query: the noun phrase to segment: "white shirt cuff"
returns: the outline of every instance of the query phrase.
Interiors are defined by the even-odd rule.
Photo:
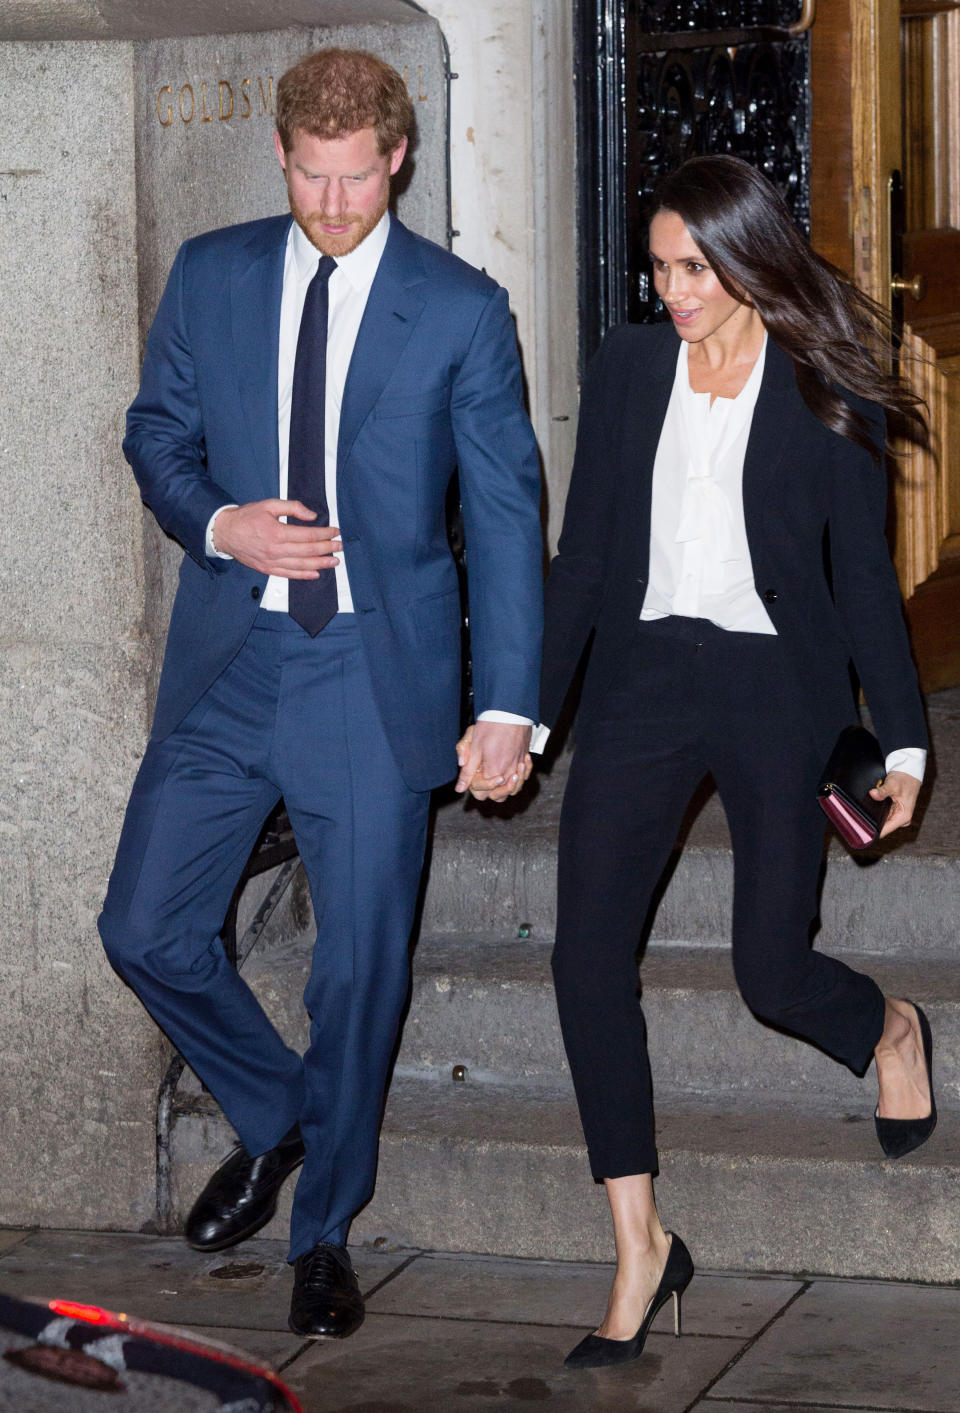
[[[214,542],[213,533],[214,522],[221,511],[227,508],[237,508],[235,503],[230,503],[218,508],[210,518],[207,525],[205,540],[205,552],[208,557],[215,557],[225,560],[231,560],[233,556],[216,549]]]
[[[531,754],[538,754],[542,753],[551,734],[551,729],[541,723],[535,726],[532,733],[529,749]]]
[[[478,716],[477,721],[488,721],[506,724],[513,724],[530,726],[534,724],[531,719],[517,714],[495,710],[485,710]]]
[[[899,771],[907,774],[922,782],[924,777],[927,754],[926,750],[919,748],[900,748],[887,755],[885,763],[885,771],[888,775],[892,771]]]

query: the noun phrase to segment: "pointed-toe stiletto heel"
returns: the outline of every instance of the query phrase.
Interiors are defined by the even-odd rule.
[[[916,1003],[907,1002],[914,1006],[920,1026],[930,1094],[930,1114],[924,1118],[914,1119],[899,1119],[883,1118],[875,1111],[875,1125],[878,1139],[886,1158],[898,1159],[920,1147],[933,1134],[937,1121],[937,1113],[932,1080],[932,1056],[933,1046],[931,1030],[925,1014]]]
[[[627,1340],[609,1339],[590,1333],[569,1353],[564,1362],[564,1367],[570,1369],[592,1368],[620,1364],[636,1358],[642,1353],[652,1322],[659,1311],[672,1295],[674,1302],[674,1331],[677,1338],[681,1333],[681,1298],[694,1273],[694,1266],[688,1250],[682,1240],[675,1233],[669,1233],[671,1243],[664,1271],[657,1288],[648,1306],[640,1327],[634,1337]]]

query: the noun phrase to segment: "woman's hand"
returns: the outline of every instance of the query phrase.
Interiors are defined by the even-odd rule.
[[[892,806],[879,837],[885,837],[897,829],[909,825],[913,816],[921,784],[914,776],[902,771],[891,771],[880,786],[870,790],[870,796],[877,801],[889,798],[892,802]]]
[[[478,800],[490,799],[497,804],[508,798],[517,795],[532,772],[532,759],[529,751],[523,751],[516,759],[511,761],[507,773],[488,777],[478,767],[485,763],[475,741],[476,726],[470,725],[457,745],[457,756],[461,771],[455,788],[460,794],[468,790]],[[523,732],[529,742],[530,727],[522,727],[519,739],[523,740]],[[499,723],[480,723],[486,728]]]

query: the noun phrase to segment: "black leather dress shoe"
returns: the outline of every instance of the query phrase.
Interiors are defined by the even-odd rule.
[[[356,1275],[345,1247],[320,1243],[295,1260],[295,1277],[288,1328],[298,1335],[309,1337],[347,1338],[363,1323],[365,1310]]]
[[[212,1176],[191,1209],[185,1228],[186,1242],[197,1251],[214,1252],[227,1248],[250,1236],[264,1226],[274,1214],[280,1189],[287,1176],[304,1161],[304,1147],[298,1124],[293,1126],[277,1146],[253,1158],[239,1143]]]

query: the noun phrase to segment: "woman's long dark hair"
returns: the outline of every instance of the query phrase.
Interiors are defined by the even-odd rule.
[[[747,162],[729,155],[693,156],[660,182],[651,200],[651,214],[666,209],[679,215],[726,291],[738,299],[746,298],[756,309],[771,337],[792,359],[799,389],[810,410],[828,427],[879,456],[866,419],[840,395],[841,387],[877,403],[894,416],[911,439],[925,444],[927,436],[922,400],[883,367],[892,344],[887,314],[839,270],[814,252],[803,238],[777,189]]]

